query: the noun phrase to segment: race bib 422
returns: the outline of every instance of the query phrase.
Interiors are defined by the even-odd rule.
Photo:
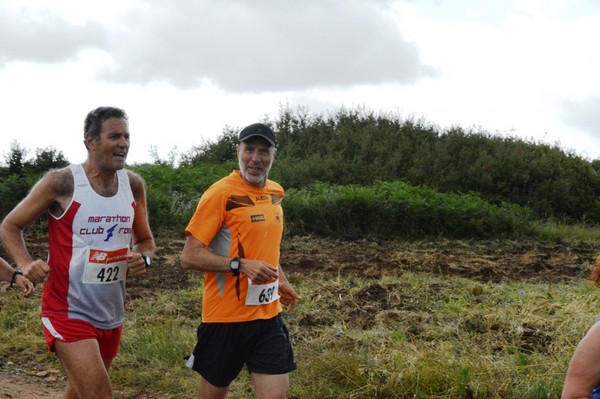
[[[90,284],[109,284],[125,280],[127,269],[127,262],[128,248],[124,248],[113,250],[103,250],[90,248],[85,266],[83,277],[83,283]]]

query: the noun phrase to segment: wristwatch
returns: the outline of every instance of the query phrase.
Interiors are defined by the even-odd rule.
[[[10,283],[11,288],[16,282],[16,279],[17,275],[21,275],[22,276],[24,275],[22,271],[18,269],[17,269],[13,271],[12,277]]]
[[[151,264],[151,258],[149,256],[145,255],[142,254],[142,258],[144,261],[146,268],[149,268]]]
[[[230,269],[234,276],[239,276],[241,263],[240,262],[240,258],[232,258],[229,265],[230,267]]]

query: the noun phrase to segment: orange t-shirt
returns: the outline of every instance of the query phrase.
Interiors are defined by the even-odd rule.
[[[264,188],[258,188],[246,184],[236,169],[228,176],[213,184],[202,196],[195,212],[186,228],[185,232],[202,242],[209,250],[217,255],[227,257],[237,257],[264,261],[277,268],[279,264],[280,247],[283,230],[283,211],[281,205],[284,195],[284,189],[277,183],[268,179]],[[279,300],[259,305],[246,305],[246,299],[248,293],[249,279],[240,272],[239,300],[236,291],[236,277],[230,272],[206,272],[203,294],[202,322],[239,322],[272,318],[282,311]]]

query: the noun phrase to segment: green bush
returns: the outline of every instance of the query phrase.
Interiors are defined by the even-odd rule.
[[[376,181],[403,181],[414,186],[426,186],[443,193],[458,193],[475,192],[492,203],[510,202],[531,209],[537,218],[565,218],[573,222],[600,223],[600,179],[598,161],[590,162],[557,146],[528,141],[515,137],[456,127],[444,130],[423,120],[405,119],[390,113],[377,113],[364,109],[340,109],[326,116],[310,113],[301,107],[295,110],[282,109],[276,119],[264,121],[274,128],[279,142],[277,157],[271,176],[288,189],[300,189],[317,182],[341,185],[369,185]],[[208,162],[235,162],[235,130],[229,127],[217,141],[195,149],[183,158],[184,163],[193,166]]]
[[[182,232],[190,219],[203,192],[213,183],[228,174],[229,170],[217,165],[202,165],[195,167],[175,167],[171,165],[158,164],[150,165],[135,165],[130,168],[142,176],[146,182],[148,207],[151,228],[155,231],[177,231]]]
[[[290,234],[312,234],[348,238],[377,237],[386,239],[427,237],[480,238],[499,236],[513,236],[530,232],[531,213],[527,209],[506,203],[491,204],[475,193],[462,194],[442,194],[425,187],[414,187],[402,182],[378,182],[371,186],[315,184],[307,188],[288,190],[284,204],[286,219],[286,231]]]

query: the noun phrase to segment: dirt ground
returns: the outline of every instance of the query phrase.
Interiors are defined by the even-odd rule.
[[[588,278],[598,250],[591,244],[576,244],[560,241],[550,244],[516,241],[459,241],[389,242],[365,240],[351,242],[307,237],[285,237],[281,253],[281,263],[290,280],[308,274],[315,277],[341,273],[376,279],[386,274],[408,271],[448,275],[457,275],[483,282],[500,282],[512,280],[556,283]],[[64,381],[60,372],[42,372],[26,374],[23,364],[27,363],[25,359],[12,359],[7,363],[0,354],[0,399],[9,398],[30,399],[61,398]],[[190,287],[190,274],[179,268],[178,258],[184,243],[182,236],[157,238],[157,257],[146,279],[128,282],[128,297],[133,299],[149,288],[159,288],[165,290]],[[44,237],[27,241],[31,243],[30,250],[34,256],[45,258]],[[0,248],[0,256],[6,256]]]
[[[56,384],[49,384],[42,378],[34,378],[21,375],[7,374],[0,374],[0,399],[10,398],[13,399],[32,399],[36,398],[45,399],[58,399],[63,397],[62,392]]]

